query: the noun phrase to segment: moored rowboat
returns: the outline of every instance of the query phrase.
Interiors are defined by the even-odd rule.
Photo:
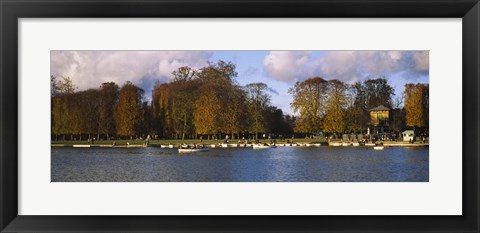
[[[333,142],[328,144],[330,145],[328,146],[342,146],[342,143],[338,142]]]
[[[204,152],[209,151],[209,148],[179,148],[178,151],[179,153],[183,153],[198,152]]]
[[[319,147],[322,145],[319,143],[307,143],[306,146],[309,147]]]
[[[375,150],[383,150],[384,148],[384,147],[383,143],[376,143],[373,148]]]
[[[265,149],[272,148],[276,148],[276,146],[275,145],[259,144],[253,144],[253,149]]]

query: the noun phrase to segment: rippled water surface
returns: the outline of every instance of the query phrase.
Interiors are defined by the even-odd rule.
[[[212,149],[208,152],[201,152],[179,155],[176,149],[146,148],[59,148],[53,147],[51,161],[51,181],[56,182],[214,182],[363,182],[429,182],[429,148],[406,148],[396,147],[386,148],[382,151],[375,151],[370,148],[362,147],[330,147],[308,148],[280,147],[272,149],[256,150],[249,148],[227,149]]]

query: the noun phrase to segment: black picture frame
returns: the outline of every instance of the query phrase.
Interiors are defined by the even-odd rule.
[[[0,0],[1,27],[0,60],[1,68],[0,95],[0,232],[191,232],[369,232],[479,232],[479,163],[478,144],[479,80],[480,6],[477,0],[284,0],[145,0],[141,1],[129,0],[114,1],[72,0]],[[18,28],[17,19],[22,18],[59,18],[57,17],[74,18],[171,17],[212,17],[216,18],[231,17],[289,18],[294,17],[320,18],[324,17],[413,18],[462,18],[463,62],[462,92],[463,164],[463,216],[457,216],[26,216],[18,215],[18,160],[18,63]]]

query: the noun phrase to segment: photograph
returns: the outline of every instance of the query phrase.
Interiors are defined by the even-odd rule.
[[[429,182],[429,50],[168,50],[50,50],[51,147],[50,182]]]

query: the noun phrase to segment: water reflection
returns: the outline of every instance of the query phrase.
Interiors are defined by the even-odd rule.
[[[256,150],[249,148],[221,149],[213,149],[207,152],[202,152],[179,155],[175,149],[150,148],[52,148],[52,182],[166,182],[170,181],[181,182],[399,182],[420,181],[424,182],[429,180],[429,148],[387,148],[382,151],[375,151],[369,148],[357,147],[331,147],[309,148],[279,147],[274,149]]]

